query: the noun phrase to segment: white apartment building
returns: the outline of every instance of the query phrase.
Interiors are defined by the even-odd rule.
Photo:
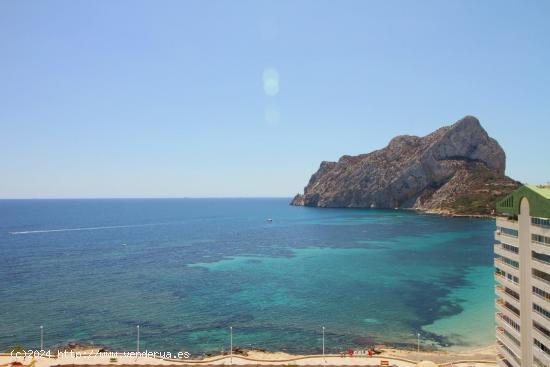
[[[497,364],[504,367],[550,367],[550,187],[525,185],[515,191],[498,203],[494,250],[495,254],[496,306],[496,338],[498,351]]]

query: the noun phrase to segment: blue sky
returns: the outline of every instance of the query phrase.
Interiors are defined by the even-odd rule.
[[[550,181],[549,145],[550,137],[550,2],[486,1],[160,1],[5,1],[0,2],[0,163],[0,198],[61,197],[291,196],[300,191],[322,160],[337,160],[341,155],[365,153],[385,146],[393,136],[402,134],[423,135],[469,114],[477,116],[490,135],[498,140],[507,153],[507,174],[523,182],[538,183]]]

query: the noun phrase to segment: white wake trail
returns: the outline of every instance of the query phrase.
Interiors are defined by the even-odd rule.
[[[150,223],[146,224],[124,225],[107,226],[91,227],[69,228],[50,229],[40,230],[18,231],[8,232],[13,235],[29,234],[44,233],[57,232],[80,231],[88,231],[95,230],[112,229],[123,228],[140,227],[151,226],[167,224],[168,223]]]

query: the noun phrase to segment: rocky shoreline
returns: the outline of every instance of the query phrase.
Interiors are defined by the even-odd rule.
[[[434,215],[448,217],[457,218],[461,218],[484,219],[490,219],[494,220],[498,216],[487,214],[464,214],[454,213],[450,211],[444,210],[428,210],[414,209],[416,212],[427,215]]]

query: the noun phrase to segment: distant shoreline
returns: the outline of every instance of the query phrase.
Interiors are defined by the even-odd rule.
[[[421,214],[434,215],[446,217],[457,218],[461,218],[484,219],[492,219],[492,220],[496,219],[496,215],[474,214],[459,214],[447,212],[445,211],[429,210],[411,209]]]

